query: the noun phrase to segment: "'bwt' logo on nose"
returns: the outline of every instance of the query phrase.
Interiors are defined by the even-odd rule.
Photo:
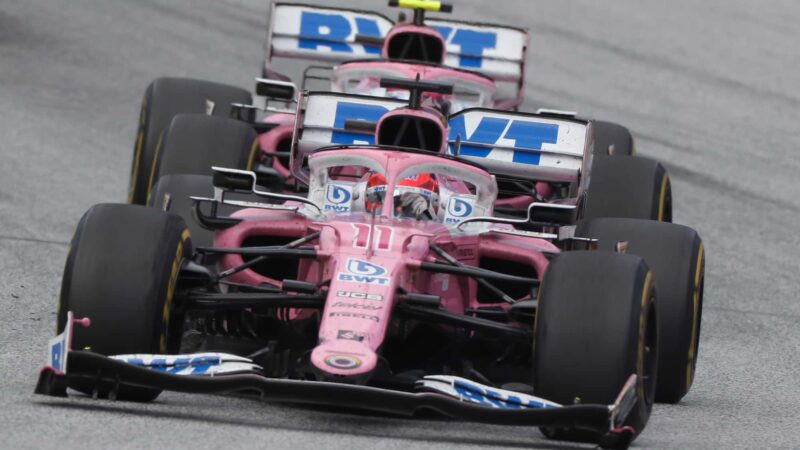
[[[359,259],[349,258],[347,265],[347,270],[351,273],[362,275],[374,276],[378,276],[382,275],[386,273],[386,269],[381,266],[374,264]]]

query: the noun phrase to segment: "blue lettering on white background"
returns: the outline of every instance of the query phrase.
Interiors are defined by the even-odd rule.
[[[510,395],[510,393],[500,392],[494,391],[483,386],[468,382],[464,380],[457,380],[454,384],[454,388],[464,399],[487,406],[498,408],[510,409],[531,408],[553,408],[555,405],[545,403],[529,396],[525,396],[524,402],[522,396]]]
[[[58,371],[63,371],[62,353],[63,345],[60,341],[51,346],[50,352],[51,356],[50,366]]]
[[[159,371],[176,374],[191,368],[191,372],[187,375],[199,375],[205,373],[212,367],[221,364],[221,359],[216,356],[201,356],[192,358],[178,358],[170,362],[165,358],[156,358],[147,363],[142,358],[129,358],[125,361],[129,364],[146,367]]]
[[[487,158],[492,151],[491,147],[473,145],[469,143],[482,144],[489,146],[494,145],[502,139],[514,140],[516,149],[541,150],[544,143],[555,144],[557,141],[559,125],[554,124],[516,120],[511,122],[510,127],[508,119],[492,117],[483,117],[471,135],[466,130],[465,116],[461,115],[451,119],[449,123],[449,141],[455,141],[459,135],[462,142],[460,149],[460,155],[482,158]],[[539,165],[541,153],[519,150],[514,150],[512,162],[524,164]],[[454,153],[454,145],[450,144],[450,153]]]
[[[375,136],[372,134],[364,134],[347,131],[343,131],[347,120],[364,120],[372,122],[376,122],[385,114],[389,111],[386,107],[379,105],[370,105],[347,102],[339,102],[336,107],[334,122],[333,127],[338,131],[333,131],[331,138],[331,143],[338,144],[344,144],[365,143],[371,145],[375,144]]]
[[[453,198],[448,206],[448,211],[452,216],[457,217],[464,217],[472,213],[473,208],[471,204],[465,200],[457,198]]]
[[[346,188],[332,184],[329,184],[327,192],[327,201],[336,204],[340,204],[349,202],[352,197],[350,193]]]
[[[378,277],[374,276],[360,275],[344,273],[338,273],[337,279],[340,281],[371,284],[382,285],[389,285],[389,279],[385,277]]]
[[[558,125],[553,124],[519,121],[513,121],[505,136],[506,139],[515,140],[517,147],[529,149],[541,149],[544,143],[556,144],[558,135]],[[525,152],[515,151],[512,160],[514,162],[526,164],[539,165],[541,154],[537,152]]]
[[[382,37],[377,22],[374,20],[360,17],[356,17],[356,23],[358,34],[367,36]],[[364,50],[368,53],[380,55],[382,49],[380,45],[363,45]]]
[[[353,24],[346,15],[334,14],[326,14],[314,12],[302,11],[300,19],[300,33],[298,45],[301,49],[316,50],[320,47],[325,47],[334,52],[352,53],[355,51],[347,41],[353,30]],[[380,29],[376,20],[363,17],[355,17],[355,27],[358,34],[370,36],[381,37]],[[381,48],[375,45],[362,45],[366,53],[380,54]]]
[[[352,52],[352,48],[345,42],[351,33],[351,26],[347,19],[341,15],[325,14],[303,11],[301,17],[299,47],[305,49],[311,49],[316,50],[319,46],[329,47],[332,51],[350,53]]]
[[[449,140],[454,141],[459,135],[462,142],[459,153],[464,156],[470,156],[482,158],[486,158],[492,149],[487,147],[471,146],[463,142],[467,141],[472,142],[486,144],[494,144],[500,140],[508,122],[506,119],[487,117],[482,118],[477,127],[470,136],[466,130],[465,117],[463,115],[452,118],[449,122]]]
[[[350,190],[345,187],[334,184],[328,184],[326,192],[326,201],[324,207],[325,211],[345,212],[349,212],[351,208],[350,204],[352,197]]]
[[[497,34],[492,32],[484,32],[466,29],[456,29],[454,34],[452,27],[446,26],[433,26],[434,29],[440,33],[448,44],[460,46],[459,67],[480,68],[482,64],[484,50],[497,47]]]

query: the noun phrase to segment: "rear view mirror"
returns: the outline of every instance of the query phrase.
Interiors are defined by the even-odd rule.
[[[257,164],[254,168],[256,179],[256,185],[267,189],[267,191],[272,192],[280,191],[284,187],[285,181],[284,177],[274,168],[263,164]]]
[[[295,99],[296,91],[296,87],[294,83],[287,81],[283,81],[261,78],[256,78],[256,95],[278,100],[291,101]]]
[[[530,222],[539,223],[544,223],[560,225],[569,225],[576,222],[577,209],[574,205],[556,204],[534,202],[529,205],[528,216]]]
[[[213,173],[213,187],[228,190],[248,191],[249,192],[253,190],[256,184],[256,176],[254,172],[234,169],[216,167],[212,167]]]

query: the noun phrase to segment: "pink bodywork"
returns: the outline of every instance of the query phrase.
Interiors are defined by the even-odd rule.
[[[336,376],[357,379],[368,376],[378,363],[377,350],[383,343],[400,287],[408,292],[440,295],[442,308],[455,313],[464,313],[465,308],[494,306],[507,307],[506,303],[493,305],[478,302],[476,281],[464,277],[419,271],[420,262],[437,260],[429,249],[429,243],[435,243],[464,264],[477,267],[482,256],[530,265],[541,276],[549,263],[542,252],[558,252],[557,247],[545,240],[524,236],[487,232],[467,232],[432,221],[393,218],[391,202],[385,202],[380,216],[363,213],[330,213],[312,218],[289,211],[245,209],[234,215],[244,219],[241,223],[218,233],[215,242],[218,247],[240,247],[246,238],[256,236],[281,236],[291,240],[319,231],[321,236],[313,244],[317,258],[299,260],[298,279],[316,284],[329,279],[326,307],[322,311],[318,345],[311,354],[311,362],[323,376]],[[398,151],[360,149],[328,150],[309,157],[310,163],[323,156],[362,155],[375,159],[384,167],[387,178],[387,199],[391,197],[398,175],[419,164],[442,163],[443,159],[434,155],[414,154]],[[256,285],[263,283],[280,284],[280,280],[271,279],[248,269],[231,276],[231,281]],[[228,254],[221,259],[221,271],[244,263],[240,255]],[[450,160],[443,160],[448,164],[460,166],[478,176],[490,179],[490,175],[477,167]],[[316,312],[295,310],[293,317],[306,317]]]
[[[282,141],[291,140],[294,128],[295,114],[274,114],[263,119],[263,123],[278,124],[275,128],[259,135],[259,143],[265,158],[271,153],[277,152],[279,145]],[[272,166],[279,174],[285,178],[289,178],[291,174],[289,169],[282,164],[278,158],[274,158]]]
[[[345,72],[351,70],[368,70],[376,68],[382,68],[390,70],[394,72],[404,74],[407,79],[415,79],[418,73],[421,80],[430,81],[435,81],[443,79],[460,79],[470,83],[480,85],[489,90],[493,91],[497,89],[496,83],[490,79],[478,73],[474,73],[445,66],[437,66],[378,60],[372,61],[361,61],[345,62],[336,67],[336,72]]]

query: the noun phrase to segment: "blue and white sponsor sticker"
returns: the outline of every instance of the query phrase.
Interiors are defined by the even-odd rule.
[[[454,153],[454,143],[460,136],[461,144],[459,156],[478,158],[491,169],[493,163],[509,163],[522,167],[538,166],[566,170],[580,170],[586,142],[586,124],[573,121],[554,118],[536,117],[497,111],[467,110],[449,118],[449,153]]]
[[[489,407],[507,409],[540,408],[555,408],[563,405],[538,397],[521,393],[487,386],[461,377],[438,375],[427,376],[417,382],[417,390],[438,393],[457,399],[464,402],[474,403]]]
[[[302,5],[276,4],[272,13],[271,28],[271,51],[279,56],[314,58],[330,60],[345,60],[380,56],[381,46],[355,43],[355,36],[360,35],[376,37],[385,37],[394,23],[379,14],[362,11],[354,11]]]
[[[463,220],[471,216],[473,212],[475,199],[473,196],[452,195],[449,200],[444,219],[444,224],[449,225],[457,225]]]
[[[166,355],[152,354],[137,354],[115,355],[110,358],[134,365],[168,373],[180,375],[209,376],[245,373],[258,373],[262,368],[252,363],[252,360],[240,356],[222,353],[198,353],[196,354]]]
[[[306,109],[301,126],[304,130],[302,137],[302,142],[310,142],[318,145],[329,144],[362,144],[371,145],[375,143],[374,133],[364,133],[345,129],[346,121],[351,120],[358,120],[372,122],[376,122],[388,112],[406,105],[406,101],[383,98],[347,97],[340,95],[312,92],[306,98]]]
[[[386,269],[382,266],[357,258],[348,258],[346,266],[346,272],[339,272],[337,276],[337,280],[346,282],[361,283],[381,285],[389,285],[389,278],[385,277]]]
[[[71,317],[68,317],[64,332],[49,341],[48,346],[48,356],[47,365],[59,373],[66,373],[67,369],[67,355],[69,348],[69,337],[71,332],[72,324]]]
[[[326,189],[325,203],[323,209],[326,211],[341,212],[339,213],[350,212],[352,207],[353,191],[353,186],[343,184],[329,183]]]
[[[445,64],[449,66],[480,71],[501,80],[516,80],[522,76],[522,64],[524,60],[528,37],[525,31],[500,25],[478,24],[469,24],[436,18],[427,20],[427,24],[441,33],[446,43],[446,54]]]

